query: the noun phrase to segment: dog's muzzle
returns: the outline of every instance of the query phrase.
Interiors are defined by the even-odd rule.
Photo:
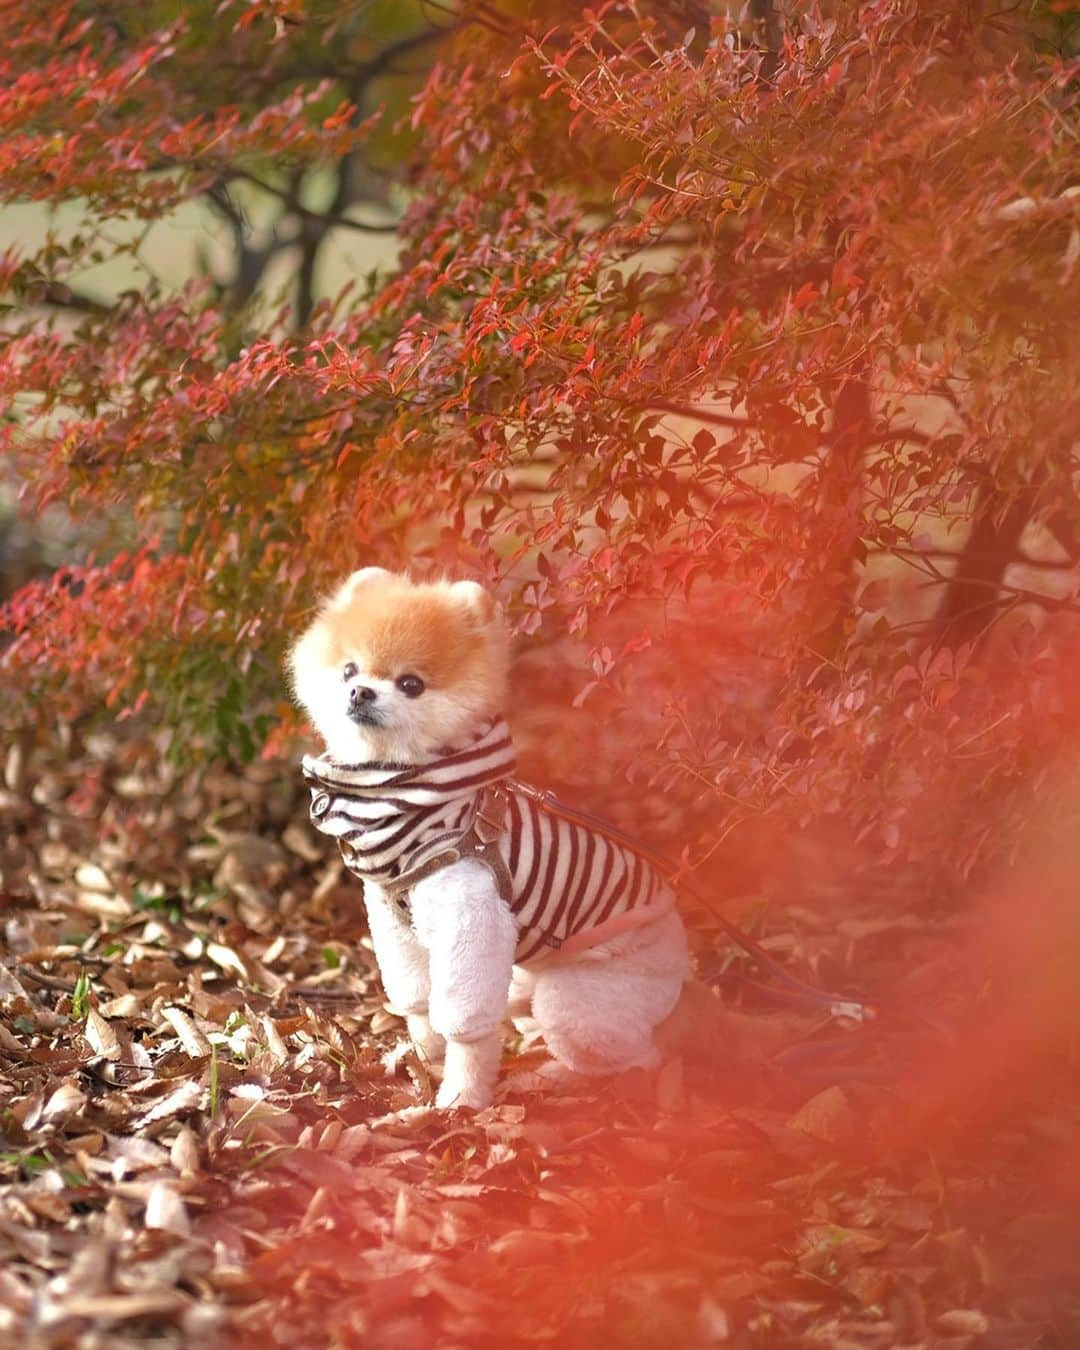
[[[376,691],[366,686],[354,686],[349,692],[348,716],[356,723],[370,726],[380,724],[381,720],[374,706],[378,696]]]

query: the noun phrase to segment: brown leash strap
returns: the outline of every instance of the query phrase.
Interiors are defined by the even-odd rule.
[[[876,1019],[876,1010],[869,1004],[817,988],[794,976],[768,954],[760,945],[725,918],[711,901],[697,888],[680,876],[680,868],[675,862],[599,817],[564,803],[548,790],[542,790],[516,780],[506,780],[505,788],[526,796],[552,815],[583,826],[630,850],[651,864],[675,886],[688,894],[710,914],[729,938],[755,959],[759,967],[810,1005],[827,1009],[832,1016],[845,1018],[858,1022],[869,1022]]]

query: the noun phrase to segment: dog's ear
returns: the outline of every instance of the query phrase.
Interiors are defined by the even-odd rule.
[[[459,581],[450,586],[450,595],[469,615],[477,627],[484,627],[493,621],[498,613],[498,606],[493,596],[478,583],[474,581]]]
[[[335,610],[347,608],[359,591],[374,582],[392,578],[393,574],[384,568],[371,566],[354,571],[340,586],[331,597],[328,603],[328,608]]]

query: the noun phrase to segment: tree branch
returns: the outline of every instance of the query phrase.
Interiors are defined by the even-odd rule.
[[[966,550],[930,549],[911,549],[896,545],[884,545],[866,550],[868,556],[896,556],[906,561],[922,558],[957,562],[966,557],[973,559],[976,555],[967,554]],[[1051,560],[1036,558],[1019,549],[1008,558],[1006,565],[1019,565],[1038,570],[1051,571],[1067,571],[1076,565],[1075,559]],[[942,573],[935,573],[935,579],[946,583],[951,579]]]
[[[238,166],[230,166],[224,169],[226,180],[239,179],[247,182],[284,202],[288,209],[303,220],[321,224],[326,228],[341,227],[368,234],[391,234],[397,229],[396,224],[376,225],[356,221],[337,213],[314,211],[304,206],[298,199],[296,192],[291,189],[283,189],[265,181],[250,171]]]
[[[659,400],[651,400],[636,407],[639,412],[662,412],[685,417],[715,426],[734,429],[753,429],[755,424],[746,419],[727,414],[716,413],[693,406],[686,406]]]
[[[758,425],[753,421],[730,414],[715,413],[692,405],[683,405],[661,400],[651,400],[638,406],[644,412],[658,411],[686,417],[709,425],[738,430],[754,430]],[[932,435],[913,427],[887,429],[866,439],[865,448],[895,443],[909,443],[921,445],[930,445],[934,439]],[[834,431],[821,433],[822,444],[831,445],[837,440],[838,433]]]
[[[101,316],[110,312],[111,306],[82,292],[76,291],[64,283],[54,281],[48,283],[40,290],[31,291],[27,298],[29,302]]]
[[[248,242],[249,224],[243,212],[230,196],[226,182],[220,182],[213,185],[205,194],[212,208],[225,219],[232,233],[235,263],[234,274],[227,287],[229,302],[236,309],[242,308],[255,292],[269,262],[278,252],[292,244],[293,240],[280,238],[278,228],[286,213],[283,209],[272,230],[270,241],[262,248],[251,248]],[[204,260],[203,266],[210,272],[208,260]]]
[[[766,50],[761,64],[761,79],[766,83],[772,83],[778,71],[783,40],[783,30],[781,20],[776,7],[776,0],[751,0],[751,12],[756,23],[764,29],[765,46]]]
[[[472,22],[501,36],[507,36],[515,30],[505,22],[505,17],[483,0],[476,0],[468,7],[473,11],[465,15],[438,0],[420,0],[420,6],[423,11],[431,10],[450,16],[462,22]]]

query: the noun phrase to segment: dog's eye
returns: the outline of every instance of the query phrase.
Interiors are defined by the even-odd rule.
[[[395,681],[397,686],[408,698],[416,698],[424,692],[425,686],[424,681],[419,677],[413,674],[404,674]]]
[[[355,662],[347,662],[344,667],[342,672],[344,681],[349,681],[355,678],[358,673],[358,668]]]

